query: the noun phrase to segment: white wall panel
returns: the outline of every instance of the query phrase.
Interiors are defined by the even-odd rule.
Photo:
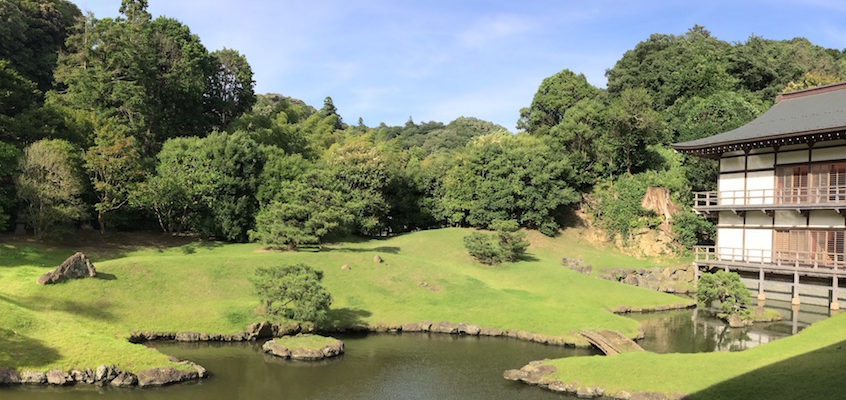
[[[716,244],[720,252],[717,256],[721,259],[742,261],[743,229],[739,228],[717,228],[717,242]]]
[[[787,210],[783,211],[775,211],[775,225],[778,227],[805,227],[807,224],[806,216],[795,211],[791,210]]]
[[[810,212],[809,219],[809,227],[818,228],[844,228],[844,217],[833,210],[815,210]]]
[[[812,150],[812,161],[816,161],[839,160],[846,159],[846,146],[841,146],[837,147],[817,148]]]
[[[772,239],[773,233],[772,229],[745,229],[745,252],[747,261],[752,262],[770,262],[772,258]]]
[[[718,183],[719,199],[720,204],[725,205],[738,205],[743,204],[744,177],[744,173],[738,173],[720,174]]]
[[[746,214],[746,227],[773,227],[773,218],[765,213],[760,211],[748,211]]]
[[[726,172],[743,171],[745,167],[745,157],[741,156],[740,157],[736,157],[720,158],[720,172]]]
[[[746,182],[746,194],[748,197],[748,204],[774,204],[774,187],[775,183],[774,170],[768,171],[757,171],[747,173]]]
[[[718,225],[725,226],[733,226],[742,227],[744,222],[743,223],[743,218],[739,215],[733,212],[729,211],[720,211],[719,216]]]
[[[749,169],[757,169],[770,168],[774,167],[774,154],[762,154],[760,155],[752,155],[748,156],[747,167]]]
[[[777,159],[777,162],[779,165],[784,164],[789,164],[807,162],[808,160],[808,150],[798,150],[800,151],[779,152]]]

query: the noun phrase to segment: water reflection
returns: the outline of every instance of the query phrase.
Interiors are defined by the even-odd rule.
[[[782,316],[782,321],[755,324],[751,327],[739,328],[729,328],[725,322],[717,318],[714,312],[694,309],[656,313],[635,314],[631,316],[640,321],[646,337],[639,342],[645,350],[661,353],[686,353],[724,351],[738,351],[754,347],[798,332],[811,324],[829,316],[828,307],[809,305],[794,307],[788,302],[768,301],[765,307],[779,312]]]

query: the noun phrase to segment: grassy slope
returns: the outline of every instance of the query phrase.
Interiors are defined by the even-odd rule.
[[[558,370],[549,377],[567,383],[577,382],[582,385],[603,387],[612,394],[618,390],[690,394],[692,399],[761,399],[833,398],[835,393],[842,393],[846,388],[846,374],[842,367],[846,362],[846,315],[840,315],[817,323],[797,335],[741,352],[727,352],[684,354],[658,354],[646,352],[629,353],[611,357],[575,357],[548,361]]]
[[[444,229],[409,234],[389,239],[337,244],[320,253],[262,252],[257,245],[202,243],[167,245],[108,246],[96,245],[51,247],[33,242],[0,243],[0,365],[37,369],[91,367],[107,361],[132,370],[168,363],[163,355],[142,346],[128,344],[124,338],[132,329],[205,332],[239,332],[249,323],[259,319],[254,310],[258,302],[247,279],[257,266],[303,262],[325,271],[325,284],[335,298],[331,315],[337,323],[435,321],[467,322],[495,328],[520,329],[542,334],[574,337],[576,329],[605,327],[635,335],[638,322],[606,311],[620,305],[645,307],[685,302],[677,297],[584,276],[561,267],[560,256],[582,256],[595,265],[648,265],[606,249],[590,249],[577,239],[566,235],[553,239],[531,234],[530,260],[489,268],[473,262],[463,249],[461,238],[470,231],[461,229]],[[77,247],[90,254],[102,278],[78,280],[45,287],[35,285],[36,277],[61,262]],[[386,261],[375,265],[373,257],[378,254]],[[350,264],[351,271],[340,270],[341,264]]]

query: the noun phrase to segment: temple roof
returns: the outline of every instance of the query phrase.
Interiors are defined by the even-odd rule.
[[[777,96],[775,105],[752,121],[736,129],[701,139],[673,144],[672,147],[681,152],[707,157],[717,157],[724,152],[751,148],[839,139],[846,136],[846,82],[834,84],[787,93]]]

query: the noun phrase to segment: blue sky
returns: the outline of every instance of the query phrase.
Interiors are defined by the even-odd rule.
[[[606,81],[604,73],[629,49],[652,33],[682,33],[695,24],[703,25],[718,38],[732,42],[745,40],[751,33],[776,40],[802,36],[821,46],[846,49],[846,1],[828,0],[788,1],[606,1],[391,1],[149,0],[151,14],[173,17],[188,25],[209,50],[232,47],[246,55],[253,69],[258,93],[273,92],[299,98],[319,108],[325,96],[331,96],[345,121],[355,123],[362,116],[367,125],[404,123],[411,115],[416,122],[434,120],[446,122],[463,115],[491,120],[513,131],[521,107],[528,106],[542,79],[566,68],[585,74],[591,83],[604,88]],[[116,15],[121,0],[75,0],[79,7],[100,17]]]

